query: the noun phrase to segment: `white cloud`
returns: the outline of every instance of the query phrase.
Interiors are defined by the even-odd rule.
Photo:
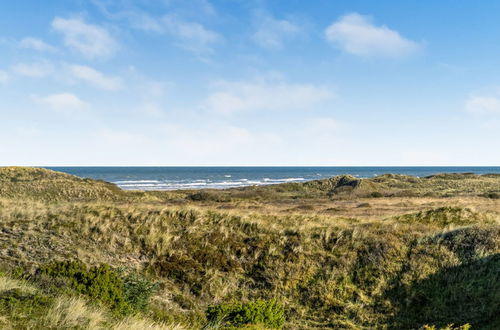
[[[8,81],[10,78],[8,74],[4,71],[0,70],[0,83],[4,83]]]
[[[47,76],[53,72],[53,67],[50,63],[46,62],[37,62],[33,63],[19,63],[13,66],[12,69],[16,74],[29,77],[41,78]]]
[[[118,44],[106,29],[98,26],[86,23],[80,18],[71,18],[67,19],[56,17],[52,22],[52,28],[63,35],[65,44],[69,47],[81,53],[88,58],[107,57],[113,55],[118,48]]]
[[[299,34],[303,31],[299,26],[287,20],[279,20],[267,15],[262,14],[257,16],[256,21],[257,27],[252,39],[261,47],[269,49],[281,49],[286,41]]]
[[[43,97],[35,97],[35,100],[50,107],[55,110],[66,111],[71,111],[80,109],[84,107],[85,103],[79,98],[75,95],[70,93],[60,93],[58,94],[54,94]]]
[[[132,28],[144,31],[153,32],[163,32],[163,27],[157,18],[148,14],[130,3],[117,5],[116,1],[108,2],[106,1],[94,0],[92,1],[107,18],[113,20],[124,20],[128,22]]]
[[[20,46],[24,48],[28,48],[43,52],[54,52],[58,50],[54,47],[50,45],[39,39],[31,37],[25,37],[27,38],[23,38],[20,42]]]
[[[109,77],[98,71],[88,66],[78,65],[68,65],[67,68],[68,71],[71,76],[79,80],[87,82],[91,85],[101,89],[110,90],[119,90],[122,86],[122,80],[118,77]]]
[[[141,4],[128,1],[117,4],[116,2],[111,1],[93,0],[93,2],[108,19],[126,21],[132,28],[144,31],[170,35],[174,40],[177,47],[181,48],[200,55],[206,55],[213,52],[213,46],[217,43],[222,41],[223,37],[216,32],[211,30],[199,22],[203,20],[207,17],[212,17],[216,15],[216,11],[209,1],[204,0],[184,1],[175,1],[167,0],[162,3],[165,7],[163,13],[159,14],[162,10],[155,6],[156,9],[148,8],[148,4],[141,3]]]
[[[185,21],[173,15],[166,15],[162,20],[165,27],[165,31],[174,37],[177,41],[177,46],[184,49],[197,53],[211,53],[213,50],[213,45],[222,40],[221,36],[215,32],[208,29],[199,23]]]
[[[306,110],[333,98],[335,96],[331,89],[324,87],[311,84],[296,84],[288,83],[282,80],[270,79],[263,79],[255,81],[238,81],[234,82],[222,81],[215,83],[216,90],[206,98],[202,106],[211,111],[227,114],[238,112],[266,110]]]
[[[485,114],[500,114],[500,98],[493,96],[470,96],[465,105],[466,110],[472,113]]]
[[[325,30],[326,39],[333,44],[350,54],[361,56],[373,56],[400,57],[412,54],[420,48],[419,44],[403,37],[396,31],[384,26],[378,26],[374,25],[369,17],[355,13],[351,13],[340,18]]]

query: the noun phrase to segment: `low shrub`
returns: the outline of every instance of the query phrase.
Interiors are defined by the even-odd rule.
[[[271,300],[260,300],[244,303],[225,303],[208,307],[206,312],[207,318],[209,322],[222,324],[229,327],[233,326],[254,325],[261,325],[270,328],[278,329],[282,327],[285,321],[284,312],[284,307],[272,298]]]
[[[228,199],[226,198],[220,193],[212,191],[206,191],[200,190],[200,191],[189,194],[187,197],[189,200],[197,202],[205,202],[209,201],[214,202],[221,202],[228,201]]]
[[[498,192],[489,192],[490,193],[486,193],[484,196],[491,199],[500,199],[500,193]]]
[[[37,271],[37,275],[42,276],[49,276],[56,279],[64,279],[68,286],[77,293],[86,295],[96,299],[111,307],[117,314],[127,314],[134,311],[144,311],[147,307],[150,298],[156,288],[156,285],[134,274],[123,276],[106,264],[95,266],[89,268],[80,261],[60,261],[42,265]]]
[[[158,288],[158,284],[150,281],[136,274],[131,273],[125,276],[123,279],[124,284],[123,285],[125,300],[135,309],[141,311],[147,310],[149,303],[151,297]]]

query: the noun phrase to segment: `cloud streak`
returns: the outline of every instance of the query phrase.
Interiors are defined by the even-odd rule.
[[[42,40],[36,38],[30,37],[26,37],[21,40],[19,44],[22,48],[26,48],[31,49],[42,52],[48,52],[52,53],[57,51],[57,48],[46,43]]]
[[[69,74],[73,77],[78,80],[83,81],[94,87],[101,89],[114,91],[118,90],[122,88],[122,80],[118,77],[111,77],[107,76],[91,67],[82,65],[67,65],[67,70]]]
[[[228,114],[241,112],[262,111],[276,111],[307,110],[335,97],[333,91],[329,88],[312,84],[299,84],[289,83],[283,80],[263,79],[253,81],[219,81],[214,84],[215,91],[210,94],[203,103],[203,108],[217,113]]]
[[[54,110],[66,112],[70,112],[75,110],[82,109],[86,104],[80,98],[75,95],[71,93],[60,93],[56,94],[52,94],[44,97],[34,97],[40,103],[48,106]]]
[[[80,53],[89,59],[100,58],[106,58],[112,56],[118,48],[118,44],[106,29],[98,26],[86,23],[80,18],[66,18],[56,17],[52,22],[52,28],[63,35],[65,45],[70,48]]]
[[[384,25],[380,26],[374,25],[370,17],[361,15],[357,13],[352,13],[341,17],[325,30],[325,37],[329,42],[347,53],[358,56],[367,57],[390,57],[394,58],[407,56],[413,54],[419,50],[420,46],[419,44],[400,35],[398,31],[391,29]]]
[[[500,114],[500,98],[493,96],[470,96],[466,102],[465,108],[469,112],[479,114]]]
[[[203,25],[199,23],[187,21],[173,15],[167,15],[162,18],[162,22],[166,32],[174,38],[177,46],[186,50],[197,53],[212,53],[214,44],[222,41],[224,39],[217,33],[208,29]]]
[[[288,20],[281,20],[265,14],[259,14],[256,18],[256,30],[252,37],[256,44],[263,48],[275,50],[283,48],[285,42],[301,34],[302,32],[302,28]]]
[[[12,68],[13,72],[19,75],[34,78],[42,78],[47,76],[53,72],[54,70],[53,66],[48,62],[35,62],[33,63],[21,63],[15,64]]]

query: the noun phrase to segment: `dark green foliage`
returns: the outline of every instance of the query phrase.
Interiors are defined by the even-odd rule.
[[[158,285],[155,283],[153,283],[143,277],[136,274],[129,274],[123,278],[123,288],[126,301],[137,310],[141,311],[145,311],[148,307],[149,301],[151,297],[157,289]]]
[[[187,195],[187,198],[192,201],[207,201],[218,202],[227,201],[227,197],[226,199],[220,192],[212,191],[206,190],[208,191],[201,190]]]
[[[490,192],[485,195],[487,198],[494,199],[500,199],[500,193],[498,192]]]
[[[109,265],[105,264],[88,268],[81,261],[62,261],[48,264],[41,266],[36,273],[39,275],[65,279],[70,288],[81,294],[87,295],[100,301],[108,305],[116,312],[120,314],[127,314],[135,310],[140,311],[146,310],[149,300],[155,289],[156,285],[136,275],[128,275],[123,278],[114,270]]]
[[[285,320],[284,313],[284,307],[272,298],[271,300],[258,300],[253,302],[241,303],[227,303],[211,306],[207,310],[207,319],[211,322],[220,322],[227,326],[260,325],[270,328],[281,328],[283,325]]]

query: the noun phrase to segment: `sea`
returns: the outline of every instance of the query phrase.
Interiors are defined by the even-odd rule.
[[[289,182],[302,182],[312,180],[329,178],[334,176],[347,174],[362,178],[368,178],[387,173],[399,174],[423,177],[440,173],[473,173],[477,174],[500,173],[500,167],[46,167],[46,168],[71,174],[80,177],[104,180],[115,184],[124,190],[169,190],[192,189],[219,189],[258,185],[265,185]]]

